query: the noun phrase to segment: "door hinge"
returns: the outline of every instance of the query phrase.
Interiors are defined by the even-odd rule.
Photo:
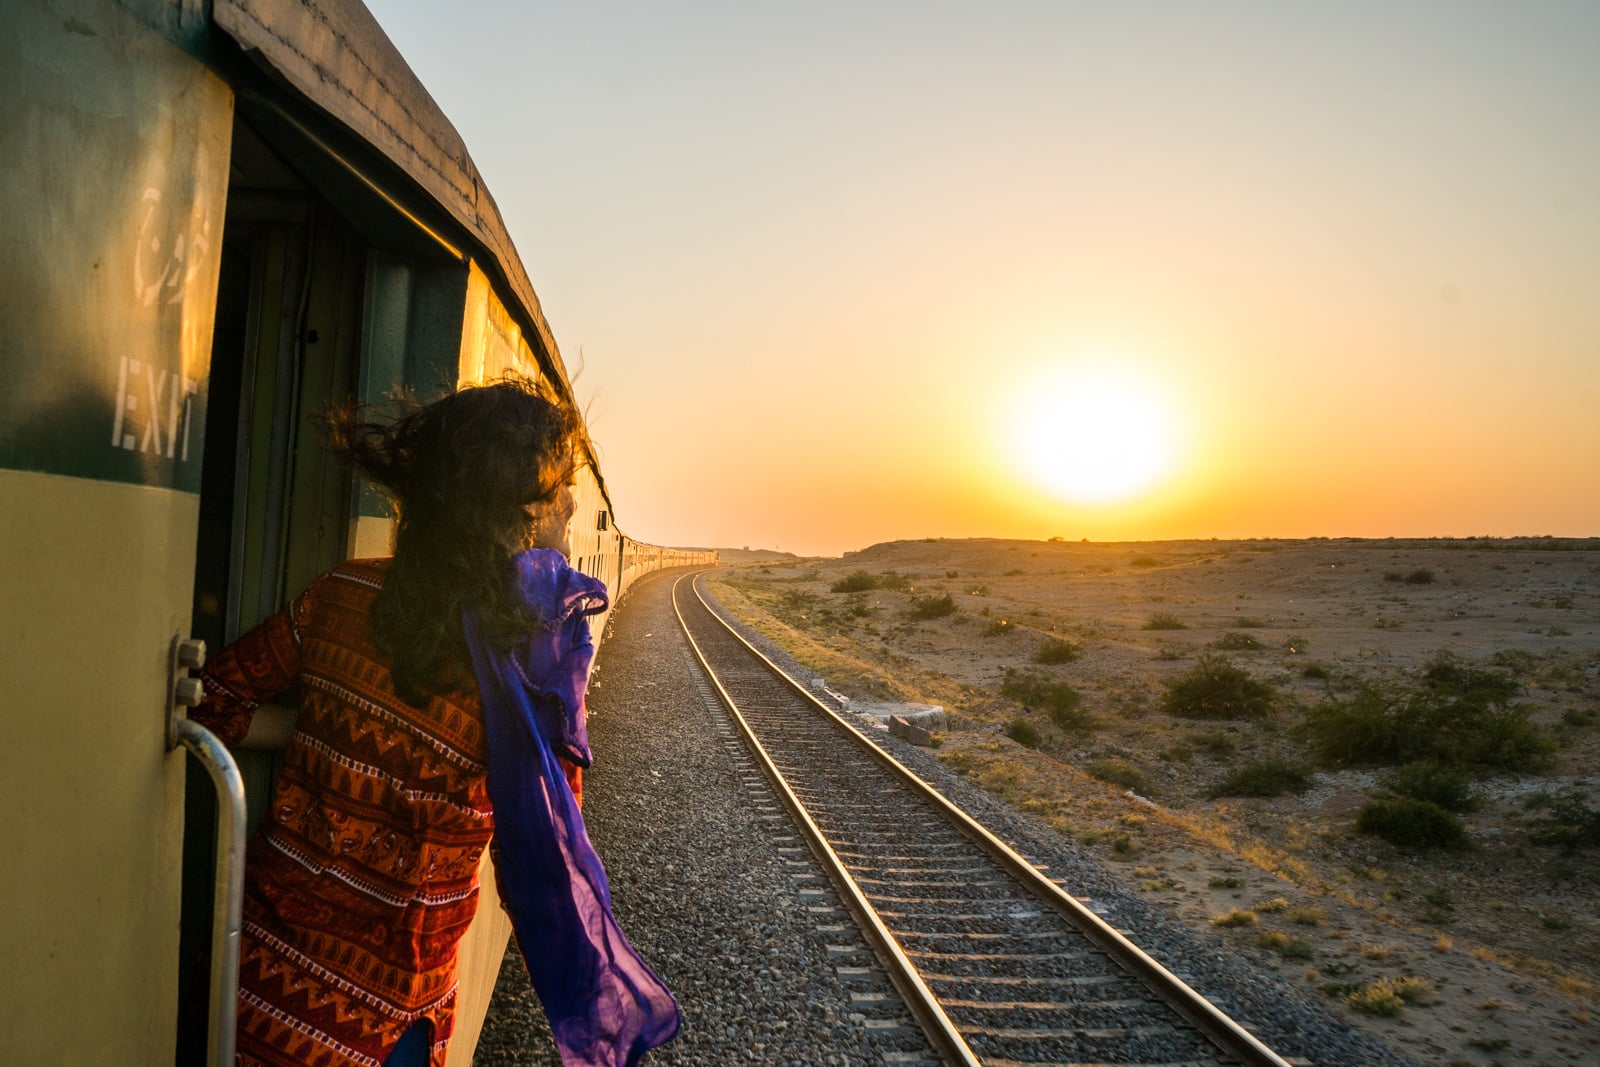
[[[177,722],[185,717],[181,709],[198,706],[204,697],[203,683],[198,679],[189,676],[189,671],[203,666],[206,659],[205,641],[174,634],[169,645],[169,666],[165,709],[166,723],[166,746],[169,751],[180,744]]]

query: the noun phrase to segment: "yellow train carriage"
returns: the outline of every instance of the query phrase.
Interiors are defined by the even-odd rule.
[[[0,866],[0,999],[17,1019],[6,1055],[19,1064],[196,1064],[224,1054],[226,1021],[180,1017],[213,954],[216,808],[211,780],[172,743],[178,643],[196,637],[215,647],[238,635],[339,558],[386,553],[390,528],[380,500],[324,457],[306,416],[351,395],[375,401],[404,385],[423,397],[515,368],[571,395],[559,352],[499,215],[459,138],[363,6],[350,0],[4,0],[0,68],[6,114],[0,125],[0,268],[0,569],[0,673],[8,742],[0,751],[8,862]],[[591,465],[575,491],[574,561],[615,589],[645,571],[709,558],[637,544],[617,531],[603,480]],[[490,898],[463,949],[461,1009],[451,1063],[469,1063],[508,931]],[[243,782],[258,804],[270,782],[271,757],[246,756]]]

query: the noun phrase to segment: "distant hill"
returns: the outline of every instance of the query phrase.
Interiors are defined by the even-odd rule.
[[[792,553],[765,549],[744,548],[717,548],[721,562],[725,564],[734,564],[783,562],[794,562],[802,558]]]

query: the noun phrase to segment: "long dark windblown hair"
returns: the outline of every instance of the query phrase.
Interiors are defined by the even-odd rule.
[[[389,658],[395,690],[408,704],[424,706],[429,696],[459,690],[472,672],[461,620],[464,607],[477,610],[485,638],[502,650],[542,623],[511,594],[510,558],[527,544],[530,526],[528,506],[545,503],[568,482],[586,448],[576,411],[531,379],[510,377],[488,385],[463,388],[425,406],[405,398],[395,416],[377,419],[369,409],[354,405],[326,414],[322,420],[329,447],[365,477],[390,492],[398,511],[393,560],[372,609],[372,639]]]

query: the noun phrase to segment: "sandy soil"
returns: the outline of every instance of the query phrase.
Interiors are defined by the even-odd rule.
[[[942,703],[952,715],[938,755],[970,778],[1086,845],[1172,913],[1322,999],[1331,1011],[1387,1038],[1426,1064],[1600,1063],[1600,868],[1593,849],[1568,853],[1532,840],[1542,817],[1524,804],[1530,795],[1578,786],[1589,808],[1600,806],[1600,541],[1470,539],[1455,541],[1276,541],[1103,544],[982,540],[890,543],[835,559],[755,561],[729,571],[716,588],[723,601],[847,696]],[[1360,684],[1411,692],[1441,657],[1515,677],[1532,720],[1554,749],[1532,773],[1478,775],[1479,808],[1461,815],[1472,838],[1469,849],[1407,852],[1353,828],[1361,806],[1384,795],[1382,768],[1320,766],[1298,725],[1319,702],[1348,698]],[[1161,711],[1166,685],[1217,649],[1276,691],[1275,714],[1261,721],[1182,719]],[[1082,695],[1087,727],[1068,731],[999,692],[1008,668],[1067,683]],[[1228,773],[1267,757],[1315,770],[1306,792],[1269,797],[1209,796]],[[1386,1017],[1360,1011],[1350,1000],[1412,977],[1403,1011]],[[1039,666],[1032,658],[1052,638],[1078,646],[1071,662]],[[955,610],[919,620],[912,607],[947,593]],[[833,593],[832,586],[858,571],[871,575],[878,589]],[[1020,716],[1037,729],[1037,747],[1018,745],[1006,732]],[[1213,923],[1234,910],[1251,913],[1230,927]]]

